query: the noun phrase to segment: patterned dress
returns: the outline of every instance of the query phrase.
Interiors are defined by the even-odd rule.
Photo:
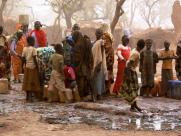
[[[124,80],[121,88],[119,92],[120,96],[124,98],[127,102],[131,104],[135,101],[137,96],[138,96],[139,85],[138,84],[138,79],[136,69],[138,65],[140,56],[139,57],[139,52],[135,49],[133,49],[131,53],[131,55],[128,63],[125,69],[124,74]]]

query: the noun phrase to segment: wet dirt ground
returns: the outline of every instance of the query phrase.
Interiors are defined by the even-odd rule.
[[[93,131],[95,135],[136,135],[134,136],[141,135],[172,135],[181,136],[181,101],[172,99],[162,98],[144,98],[140,97],[138,100],[138,104],[144,109],[144,113],[124,114],[112,114],[109,112],[76,108],[77,103],[68,104],[52,103],[43,102],[25,103],[25,94],[21,90],[21,84],[15,84],[9,94],[0,94],[0,136],[14,136],[18,135],[23,136],[32,136],[36,135],[41,136],[53,134],[53,136],[64,135],[93,135]],[[109,97],[97,102],[98,103],[107,107],[113,106],[122,111],[129,112],[130,107],[125,101],[118,98],[113,97]],[[70,133],[73,131],[75,133]],[[92,134],[88,132],[92,132]]]

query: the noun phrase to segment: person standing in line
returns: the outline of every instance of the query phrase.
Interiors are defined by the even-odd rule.
[[[170,43],[166,41],[164,43],[165,50],[161,51],[159,56],[159,60],[162,60],[163,61],[162,66],[162,76],[161,89],[162,94],[160,95],[165,96],[166,96],[166,94],[168,87],[168,80],[173,80],[173,76],[172,61],[174,59],[176,59],[176,56],[173,50],[170,50]]]
[[[33,29],[30,33],[30,36],[33,36],[35,40],[35,48],[46,47],[47,46],[47,42],[46,33],[45,34],[44,30],[41,29],[42,25],[40,21],[36,21],[34,24],[34,31]]]
[[[131,106],[130,110],[133,111],[137,111],[141,112],[142,110],[138,107],[136,99],[138,95],[139,86],[138,82],[138,78],[136,70],[137,66],[138,68],[140,57],[140,53],[144,47],[145,45],[145,43],[143,39],[140,39],[137,43],[137,47],[131,51],[131,55],[129,60],[125,69],[124,76],[124,80],[122,86],[120,90],[120,96],[124,98]]]
[[[24,78],[23,85],[22,89],[26,92],[26,99],[28,102],[32,102],[33,101],[32,97],[33,98],[38,91],[39,93],[41,89],[40,87],[39,74],[38,74],[39,72],[37,60],[36,58],[37,54],[36,48],[34,48],[35,42],[35,41],[34,37],[30,36],[28,36],[27,39],[27,47],[24,47],[22,55],[23,61],[24,59],[23,63],[25,63]]]
[[[145,42],[146,48],[145,50],[141,52],[140,57],[140,65],[139,70],[141,73],[142,86],[141,90],[141,95],[146,95],[147,97],[151,97],[151,93],[150,95],[151,90],[154,86],[154,76],[156,72],[156,65],[158,62],[158,57],[157,53],[151,50],[151,49],[153,42],[151,39],[147,39]]]
[[[113,40],[110,35],[109,33],[104,33],[103,36],[104,46],[106,57],[107,68],[108,74],[108,81],[107,79],[105,83],[106,87],[106,94],[110,94],[111,83],[112,85],[114,82],[113,70],[114,60],[114,53],[113,44]]]
[[[129,46],[129,39],[128,37],[124,35],[122,38],[122,44],[118,45],[117,52],[118,60],[117,75],[115,83],[113,90],[114,93],[117,94],[118,94],[119,91],[121,87],[123,80],[124,72],[126,65],[126,63],[130,56],[131,50],[131,48]]]
[[[64,80],[65,79],[64,74],[64,63],[63,52],[63,48],[61,44],[56,44],[54,48],[55,49],[55,53],[52,55],[51,56],[49,61],[49,65],[53,66],[52,67],[51,77],[49,83],[49,91],[50,93],[48,94],[54,94],[50,92],[53,91],[55,91],[56,88],[58,91],[58,93],[60,97],[60,102],[64,103],[65,102],[67,101],[65,100],[69,100],[70,103],[72,100],[72,98],[69,99],[68,93],[69,94],[73,93],[72,92],[70,89],[66,89],[65,87]],[[49,98],[49,102],[51,102],[51,100],[53,99]],[[51,95],[50,97],[52,97]]]
[[[91,67],[89,66],[92,66],[92,54],[90,46],[91,48],[91,43],[90,39],[86,36],[83,36],[81,32],[79,31],[75,31],[72,33],[72,37],[74,41],[74,45],[72,49],[72,65],[75,70],[76,76],[76,80],[78,87],[79,92],[81,99],[87,99],[87,96],[89,96],[88,86],[91,73]]]
[[[0,26],[0,78],[7,78],[9,82],[8,83],[9,89],[11,89],[10,82],[10,78],[11,76],[10,77],[11,69],[10,71],[11,65],[11,57],[9,51],[8,42],[5,35],[3,33],[3,28],[4,27]]]
[[[101,99],[101,97],[105,92],[106,91],[105,88],[105,80],[109,79],[108,78],[107,66],[106,61],[106,56],[104,46],[104,41],[102,40],[103,32],[101,29],[97,29],[95,34],[96,36],[96,40],[92,48],[93,60],[93,68],[92,77],[94,94],[95,99]]]
[[[180,40],[177,45],[177,48],[176,53],[178,57],[177,56],[175,68],[178,80],[181,80],[181,40]]]
[[[18,82],[20,83],[21,82],[19,78],[19,74],[23,73],[22,72],[22,62],[21,55],[22,57],[23,48],[25,47],[25,43],[22,37],[23,35],[23,33],[20,29],[16,34],[17,37],[13,39],[13,40],[10,46],[11,54],[12,66],[14,78],[14,83],[18,83]]]

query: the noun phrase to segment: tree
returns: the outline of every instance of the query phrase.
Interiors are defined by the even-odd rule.
[[[153,27],[154,24],[155,26],[155,22],[158,16],[158,14],[156,10],[160,9],[159,8],[159,1],[161,0],[143,0],[142,2],[143,4],[141,9],[141,13],[142,17],[148,26],[149,28]],[[157,8],[154,6],[158,6]]]
[[[138,4],[137,1],[133,0],[131,0],[130,5],[130,13],[129,26],[130,28],[132,26],[135,16]]]
[[[62,14],[62,12],[65,19],[67,27],[67,28],[71,28],[72,26],[72,18],[75,13],[83,9],[83,3],[87,0],[47,0],[50,4],[54,12],[58,14],[57,18],[58,17],[59,18]]]
[[[0,25],[4,26],[4,21],[3,14],[5,7],[7,3],[7,0],[2,0],[0,7]]]
[[[116,0],[116,8],[113,20],[112,21],[110,26],[111,28],[111,33],[113,34],[117,23],[118,23],[120,16],[121,16],[125,13],[124,12],[122,8],[123,5],[126,0]]]

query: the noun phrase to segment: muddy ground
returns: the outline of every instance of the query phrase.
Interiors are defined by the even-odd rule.
[[[125,136],[136,136],[140,135],[153,136],[181,136],[181,101],[172,99],[162,98],[144,98],[140,97],[138,100],[138,104],[144,109],[144,113],[136,113],[130,114],[129,109],[129,105],[122,99],[113,97],[105,98],[103,100],[96,102],[98,104],[109,109],[113,108],[119,112],[113,112],[97,110],[90,110],[79,108],[77,108],[77,105],[82,103],[64,104],[55,103],[51,104],[46,102],[42,102],[26,103],[24,94],[21,90],[21,84],[17,84],[13,86],[13,90],[11,90],[9,94],[0,95],[0,136],[56,136],[68,136],[66,135],[73,136],[83,136],[87,135],[89,136],[93,135],[106,136],[116,136],[120,135]]]

